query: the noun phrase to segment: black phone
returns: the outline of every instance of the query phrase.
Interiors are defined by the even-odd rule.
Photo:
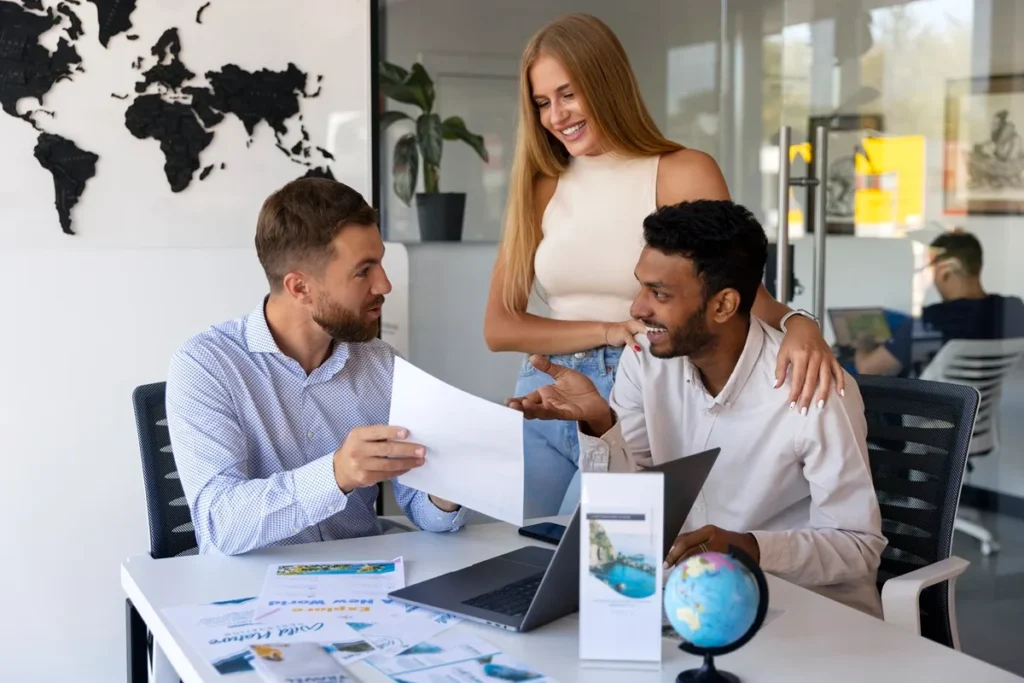
[[[558,545],[565,531],[566,527],[560,524],[548,522],[534,524],[519,528],[519,534],[531,538],[556,545]]]

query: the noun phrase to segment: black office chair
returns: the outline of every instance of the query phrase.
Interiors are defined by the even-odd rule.
[[[190,513],[174,460],[166,418],[165,395],[165,382],[137,386],[132,397],[142,463],[143,481],[145,488],[150,536],[150,555],[157,559],[198,554],[198,546]]]
[[[920,380],[860,375],[857,380],[864,402],[867,421],[870,466],[881,510],[883,535],[890,541],[882,554],[877,580],[882,596],[885,620],[905,626],[930,639],[959,650],[954,604],[954,580],[968,567],[968,562],[951,554],[957,508],[980,396],[977,390],[966,386]]]
[[[198,546],[189,510],[176,468],[166,420],[165,382],[138,386],[133,392],[132,399],[140,451],[150,537],[150,555],[158,559],[197,554]],[[126,612],[128,647],[128,683],[140,683],[148,679],[148,665],[151,642],[145,624],[130,601],[126,599]]]

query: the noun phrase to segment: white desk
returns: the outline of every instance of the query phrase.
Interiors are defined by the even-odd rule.
[[[257,674],[239,674],[222,677],[203,661],[167,622],[159,610],[170,606],[200,603],[259,594],[269,563],[405,557],[407,584],[420,581],[534,542],[519,536],[513,526],[501,523],[470,526],[452,534],[400,533],[376,537],[267,549],[239,557],[200,556],[155,560],[145,555],[133,557],[122,563],[122,586],[184,682],[257,683]],[[904,631],[770,576],[770,607],[784,612],[763,628],[755,638],[738,652],[716,659],[717,666],[753,683],[808,681],[838,683],[897,681],[983,681],[993,683],[1024,680],[980,661]],[[578,618],[573,615],[523,635],[465,622],[455,628],[470,629],[509,653],[563,683],[582,681],[602,683],[673,681],[680,670],[699,666],[699,659],[681,652],[666,639],[661,672],[586,670],[577,661]],[[365,663],[357,663],[351,670],[364,683],[390,680]]]

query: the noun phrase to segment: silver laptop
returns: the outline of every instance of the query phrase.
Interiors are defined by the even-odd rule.
[[[580,511],[578,506],[556,549],[528,546],[392,592],[390,596],[403,602],[455,614],[471,620],[514,631],[527,632],[578,610]],[[720,451],[716,448],[647,469],[664,473],[664,510],[663,547],[666,552],[680,531]]]

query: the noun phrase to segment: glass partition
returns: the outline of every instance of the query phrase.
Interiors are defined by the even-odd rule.
[[[436,111],[443,117],[461,116],[468,130],[481,137],[488,161],[461,140],[445,140],[437,189],[465,194],[465,211],[458,240],[493,244],[499,238],[515,135],[518,60],[525,42],[544,22],[569,11],[591,12],[609,24],[624,44],[655,120],[669,138],[716,156],[735,199],[759,215],[774,246],[787,241],[791,248],[774,252],[766,280],[793,307],[820,312],[826,336],[851,372],[858,373],[856,348],[870,351],[909,328],[909,346],[892,349],[900,365],[881,369],[914,377],[925,374],[939,349],[957,335],[984,336],[982,322],[944,328],[925,322],[945,297],[1024,296],[1024,146],[1024,5],[1011,0],[545,0],[379,0],[381,58],[406,70],[418,61],[434,83]],[[973,462],[961,500],[966,506],[1024,513],[1024,394],[1024,372],[1016,364],[988,400],[996,411],[999,446]],[[381,219],[387,240],[415,243],[425,239],[414,196],[407,203],[395,192],[394,153],[397,142],[416,128],[404,119],[379,134]],[[983,263],[974,283],[940,292],[933,241],[954,229],[976,237]],[[876,339],[849,338],[849,323],[838,332],[834,321],[850,309],[863,309],[884,320]],[[1000,637],[988,631],[983,639],[964,634],[964,650],[1012,668],[1012,655],[986,648]],[[1024,545],[1021,530],[1000,516],[990,525],[1004,541]],[[417,108],[380,94],[380,110],[417,115]],[[981,559],[978,541],[958,533],[956,553]],[[978,561],[970,571],[995,582],[993,566]],[[776,278],[779,256],[791,266],[793,277]],[[425,190],[421,163],[416,193]],[[466,287],[487,288],[484,278]],[[791,182],[779,186],[786,170]]]

